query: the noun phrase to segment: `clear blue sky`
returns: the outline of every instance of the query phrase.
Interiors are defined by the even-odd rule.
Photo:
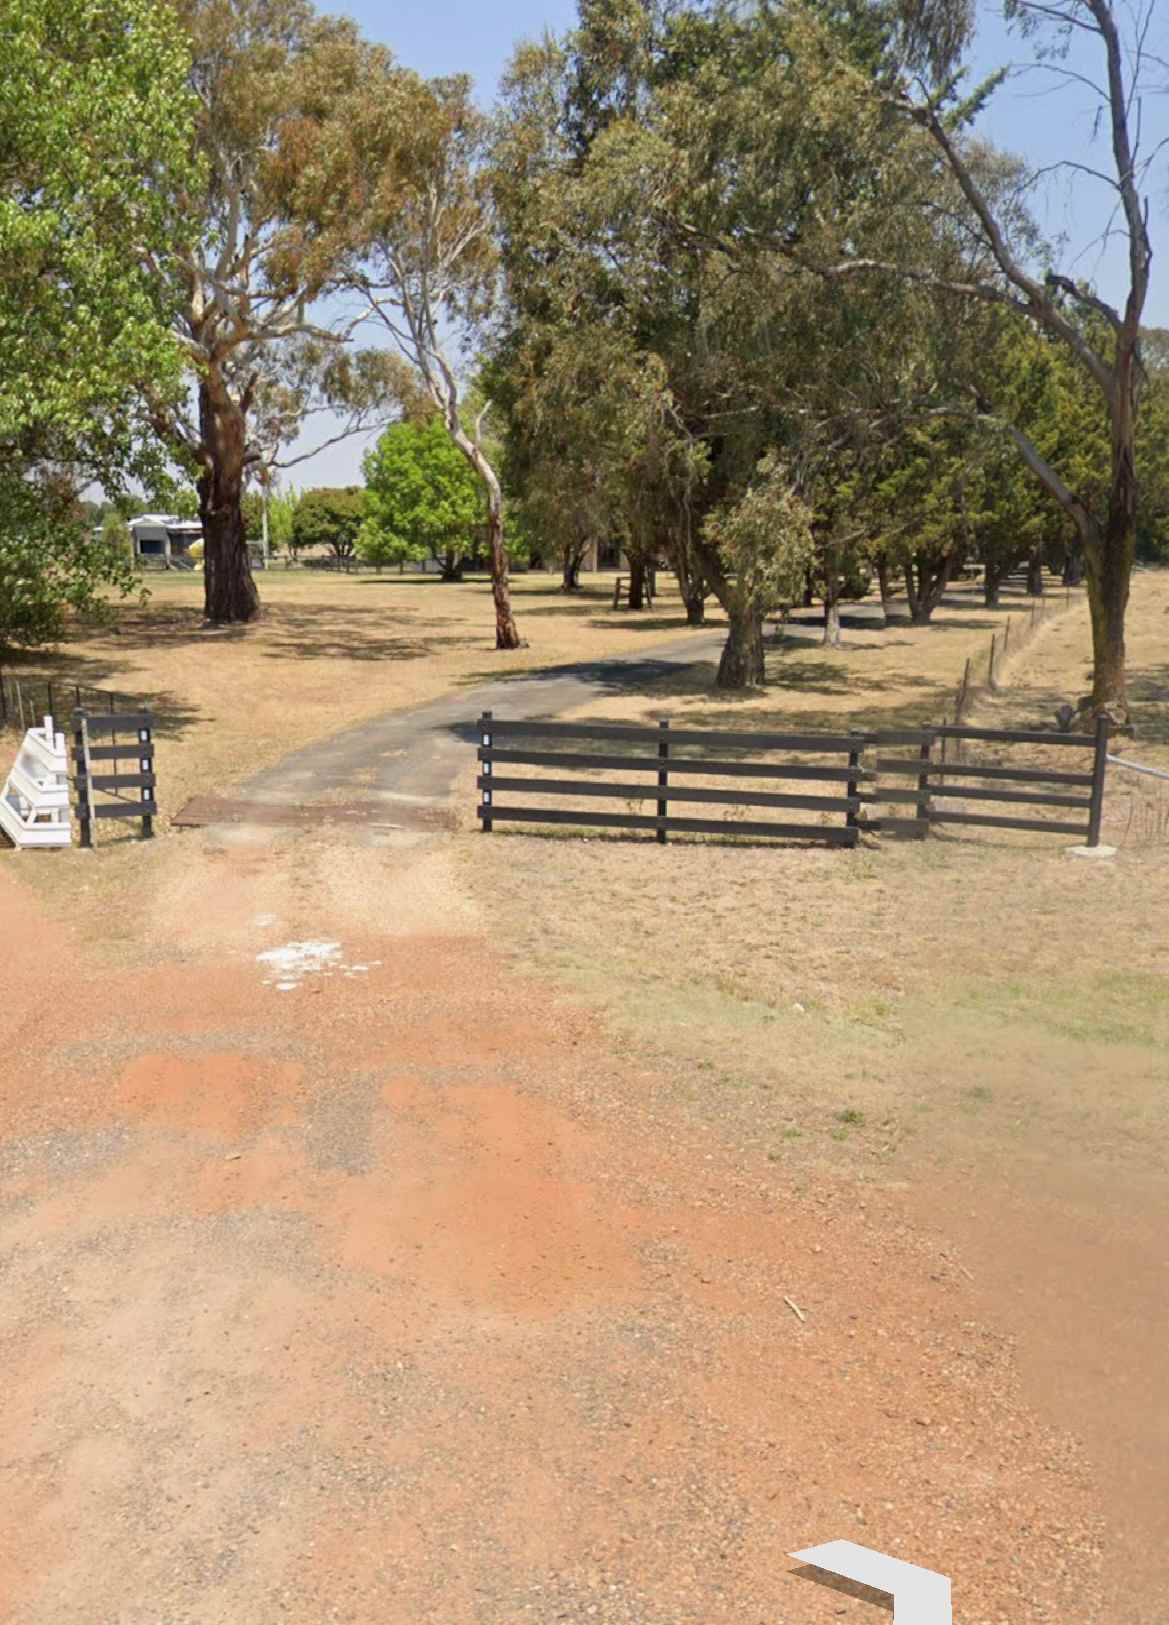
[[[399,0],[392,6],[370,0],[353,0],[347,5],[320,0],[324,9],[342,10],[355,19],[366,35],[390,45],[401,62],[427,76],[465,71],[473,77],[480,102],[489,106],[515,43],[550,29],[560,33],[576,21],[576,0],[506,0],[493,4],[480,0]],[[1001,86],[978,126],[996,144],[1023,154],[1032,164],[1044,165],[1069,154],[1092,167],[1109,168],[1102,136],[1093,137],[1093,100],[1089,91],[1073,85],[1057,85],[1053,75],[1032,74]],[[1118,298],[1124,286],[1124,243],[1118,239],[1103,247],[1097,242],[1106,229],[1112,200],[1100,185],[1076,174],[1052,175],[1043,194],[1040,219],[1047,236],[1066,241],[1063,265],[1096,285],[1106,297]],[[1158,257],[1169,235],[1169,147],[1149,185],[1154,249],[1158,252],[1146,317],[1149,325],[1169,325],[1169,266]],[[1029,60],[1028,45],[1004,30],[997,5],[983,0],[974,67],[979,76],[1007,63]],[[356,437],[298,466],[290,474],[297,486],[359,482],[364,439]],[[1169,133],[1169,95],[1145,100],[1143,141],[1148,150]],[[1169,7],[1152,33],[1160,33],[1161,54],[1169,57]],[[1068,64],[1091,75],[1098,72],[1097,59],[1090,52]]]

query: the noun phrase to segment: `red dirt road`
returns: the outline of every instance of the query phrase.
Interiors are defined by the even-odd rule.
[[[5,1267],[0,1615],[21,1625],[436,1621],[448,1625],[595,1620],[610,1625],[799,1625],[880,1618],[872,1602],[801,1579],[787,1551],[843,1536],[950,1574],[959,1625],[1129,1624],[1106,1561],[1110,1537],[1087,1466],[1073,1441],[1046,1432],[1021,1399],[1008,1335],[982,1319],[962,1264],[906,1222],[898,1190],[796,1196],[774,1164],[741,1156],[680,1118],[648,1075],[600,1047],[586,1014],[551,1006],[546,991],[503,973],[440,883],[418,903],[413,853],[324,851],[302,835],[263,855],[185,838],[167,845],[182,874],[116,953],[68,936],[4,863],[0,1237]],[[306,939],[338,942],[341,962],[281,990],[260,953]]]

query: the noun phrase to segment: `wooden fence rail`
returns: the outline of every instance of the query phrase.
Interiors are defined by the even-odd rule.
[[[924,730],[921,737],[930,741],[916,761],[897,757],[877,757],[877,777],[895,780],[912,775],[914,785],[880,785],[873,798],[881,803],[916,802],[917,810],[914,820],[882,819],[881,827],[909,824],[922,836],[934,825],[963,825],[1030,830],[1079,836],[1086,846],[1099,846],[1110,725],[1106,717],[1100,717],[1092,734],[978,728],[944,725]],[[1016,766],[967,760],[933,760],[932,747],[934,740],[1041,746],[1092,751],[1090,771],[1071,771],[1039,765]],[[1084,815],[1079,820],[1042,818],[1012,810],[1024,807],[1071,809]],[[934,802],[961,801],[1005,805],[1004,813],[961,811]],[[1088,794],[1068,794],[1069,787]],[[973,785],[959,781],[976,779]]]
[[[627,725],[502,720],[487,711],[478,719],[479,817],[485,833],[499,821],[652,831],[663,844],[671,832],[791,839],[854,847],[862,830],[924,838],[935,825],[969,825],[1074,835],[1090,846],[1099,845],[1109,731],[1106,717],[1088,734],[943,726],[837,734],[749,732]],[[1092,751],[1091,762],[1082,770],[944,758],[946,741]],[[670,806],[800,810],[831,821],[784,821],[727,815],[718,819],[671,812]],[[653,813],[605,811],[587,804],[598,799],[656,803]],[[500,796],[580,799],[580,807],[501,803]],[[584,740],[609,746],[593,752],[547,746]],[[514,771],[527,768],[560,769],[556,777]],[[726,779],[725,784],[689,783],[693,777]],[[603,772],[620,773],[618,780],[584,776]],[[885,810],[909,803],[909,815]],[[1056,819],[1037,815],[1048,807],[1058,812]],[[772,789],[775,781],[787,781],[796,788]],[[734,785],[745,778],[758,782],[745,788]],[[823,791],[797,787],[818,782]],[[679,754],[687,749],[720,754]]]
[[[93,847],[95,840],[95,821],[112,818],[140,818],[144,838],[153,836],[153,818],[157,814],[152,713],[145,711],[94,715],[82,709],[73,710],[74,780],[77,793],[76,815],[80,823],[82,847]],[[112,770],[93,772],[94,762],[110,763]],[[127,800],[125,791],[136,791],[136,796]],[[129,734],[129,739],[118,741],[118,733]],[[95,737],[107,739],[105,743],[94,743]]]
[[[674,728],[666,721],[655,727],[582,723],[516,722],[495,719],[489,711],[479,718],[479,816],[485,833],[502,821],[653,831],[663,844],[671,832],[799,839],[842,846],[854,846],[859,837],[861,735],[784,734]],[[670,805],[797,810],[841,817],[838,823],[778,821],[734,817],[712,818],[670,813]],[[501,805],[499,795],[535,796],[655,802],[654,813],[614,812],[591,808]],[[690,776],[806,782],[816,780],[840,788],[827,794],[677,782]],[[839,762],[754,760],[677,754],[682,747],[839,757]],[[548,740],[597,740],[611,748],[593,753],[499,747],[497,740],[537,738]],[[540,777],[495,771],[499,767],[558,767],[572,776]],[[615,771],[631,776],[617,782],[579,776],[591,771]]]

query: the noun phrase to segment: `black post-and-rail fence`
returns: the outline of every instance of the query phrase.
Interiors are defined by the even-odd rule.
[[[82,847],[94,847],[97,821],[107,819],[139,818],[143,837],[153,837],[153,820],[157,813],[153,733],[153,717],[149,711],[92,714],[80,708],[73,711],[74,783],[77,795],[75,813],[79,823]]]
[[[852,847],[863,832],[924,838],[934,826],[957,825],[1028,830],[1078,837],[1084,845],[1099,846],[1109,731],[1108,719],[1100,717],[1092,734],[968,728],[954,725],[838,734],[747,732],[627,725],[504,720],[486,711],[478,722],[479,816],[484,833],[502,822],[653,832],[662,844],[674,833],[785,839]],[[1075,770],[1011,758],[946,760],[939,748],[951,740],[1013,752],[1018,745],[1091,753],[1087,766]],[[773,809],[813,815],[802,820],[742,817],[739,809]],[[613,811],[588,805],[595,800],[655,804],[654,811]],[[671,812],[671,806],[727,808],[722,818]],[[905,817],[882,809],[908,802],[913,811]],[[549,805],[549,799],[583,805]]]

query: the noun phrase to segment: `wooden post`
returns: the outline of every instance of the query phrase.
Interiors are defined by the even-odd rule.
[[[6,724],[8,720],[7,692],[2,668],[0,668],[0,724]]]
[[[661,720],[659,726],[658,758],[664,762],[669,759],[668,720]],[[668,787],[668,770],[664,766],[658,770],[657,779],[659,789],[663,791]],[[657,801],[657,817],[664,819],[668,812],[668,800],[663,794]],[[658,844],[667,844],[668,834],[666,828],[660,828],[656,831]]]
[[[144,776],[153,776],[153,754],[149,747],[152,739],[152,726],[148,719],[147,724],[138,730],[139,743],[146,748],[142,751],[139,761],[139,773]],[[144,838],[152,838],[154,834],[152,812],[144,812],[142,819],[142,834]],[[140,790],[140,801],[152,807],[155,797],[155,786],[142,786]]]
[[[77,708],[73,714],[74,731],[75,781],[79,796],[77,812],[80,826],[80,843],[83,848],[93,848],[95,844],[92,784],[86,712]]]
[[[615,581],[612,607],[615,612],[619,607],[622,578],[619,574]]]
[[[19,719],[19,724],[22,734],[26,728],[22,689],[19,680],[15,680],[15,689]]]
[[[492,790],[485,786],[481,792],[481,811],[486,811],[486,816],[481,817],[481,826],[484,833],[491,833],[493,826],[493,821],[490,816],[490,810],[492,803]],[[483,711],[480,721],[480,735],[482,748],[489,751],[492,746],[492,710]],[[492,774],[492,763],[487,760],[482,763],[483,777],[489,780]]]
[[[930,764],[933,740],[933,735],[928,733],[918,752],[923,765],[923,771],[919,773],[917,787],[916,816],[919,821],[924,821],[926,826],[921,832],[918,838],[925,839],[928,833],[930,783],[927,769]]]
[[[850,798],[859,796],[861,769],[861,754],[864,743],[864,735],[850,731],[850,736],[855,742],[849,752],[848,761],[849,775],[846,786],[846,796]],[[846,827],[859,832],[859,808],[850,807],[846,814]]]
[[[1100,846],[1100,838],[1110,725],[1110,719],[1102,713],[1096,718],[1093,766],[1093,780],[1090,795],[1088,847]]]
[[[992,634],[989,657],[988,676],[988,687],[993,690],[996,686],[995,669],[996,639],[996,635]]]

